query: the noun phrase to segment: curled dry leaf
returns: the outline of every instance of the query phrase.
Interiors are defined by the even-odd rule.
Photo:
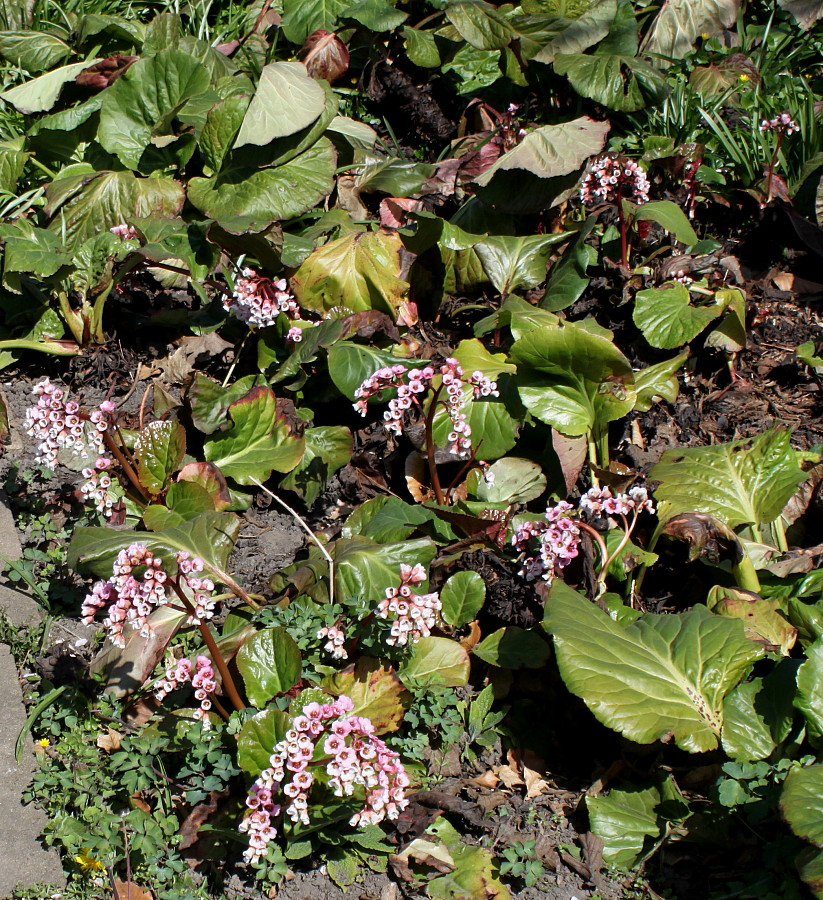
[[[123,735],[111,728],[107,728],[106,733],[98,735],[96,742],[97,747],[107,752],[111,752],[119,749]]]
[[[79,73],[75,80],[78,85],[100,91],[105,89],[126,72],[139,57],[123,54],[116,54],[98,62]]]
[[[308,36],[298,56],[299,60],[304,63],[309,74],[312,78],[325,80],[332,84],[348,70],[350,57],[348,49],[336,34],[322,29],[318,29]]]
[[[113,900],[154,900],[154,896],[151,891],[143,888],[131,881],[125,883],[119,879],[115,878],[112,883],[114,891]]]
[[[689,545],[689,560],[703,559],[712,564],[717,564],[724,559],[731,559],[736,565],[743,557],[743,551],[736,534],[720,520],[710,515],[701,513],[683,513],[670,518],[664,526],[664,532],[677,539],[686,541]]]

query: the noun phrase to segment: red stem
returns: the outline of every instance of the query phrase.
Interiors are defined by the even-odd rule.
[[[439,396],[442,389],[442,384],[436,388],[430,401],[430,405],[425,420],[425,435],[428,465],[431,483],[438,505],[446,505],[446,499],[443,493],[436,466],[435,457],[435,448],[433,438],[433,421]]]

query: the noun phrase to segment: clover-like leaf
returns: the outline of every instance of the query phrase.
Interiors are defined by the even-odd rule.
[[[287,472],[294,468],[301,459],[305,446],[305,440],[290,434],[287,422],[277,414],[275,397],[272,390],[266,386],[258,386],[251,389],[246,395],[229,406],[228,413],[234,424],[233,428],[210,437],[204,445],[206,459],[218,466],[223,474],[241,484],[251,484],[253,479],[264,481],[270,476],[272,471]]]

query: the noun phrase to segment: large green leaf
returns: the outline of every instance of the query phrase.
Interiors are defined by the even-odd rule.
[[[547,480],[539,464],[531,460],[515,457],[507,457],[494,463],[488,470],[486,478],[479,470],[473,470],[476,475],[469,477],[469,489],[478,500],[495,504],[500,503],[512,506],[525,503],[538,497],[546,490]]]
[[[71,52],[70,47],[58,37],[44,32],[36,31],[2,31],[0,35],[0,55],[6,60],[32,73],[43,72],[65,59]]]
[[[665,79],[655,68],[636,57],[613,54],[560,54],[555,57],[554,68],[558,74],[565,75],[578,93],[612,109],[623,112],[631,112],[659,104],[668,94],[669,88]]]
[[[659,517],[663,522],[680,513],[699,512],[716,516],[732,528],[742,525],[767,523],[776,519],[805,476],[791,447],[789,432],[773,429],[753,439],[745,439],[725,444],[695,448],[667,450],[649,473],[649,478],[662,482],[655,492],[659,505]]]
[[[647,221],[654,221],[671,233],[680,241],[688,245],[692,245],[698,243],[698,237],[682,209],[674,201],[662,200],[642,204],[638,206],[631,204],[631,215],[634,222]]]
[[[778,0],[778,5],[793,16],[802,29],[808,31],[816,21],[823,17],[823,2],[820,0]]]
[[[304,433],[305,451],[300,461],[292,471],[282,479],[281,486],[295,491],[303,498],[307,506],[312,506],[324,486],[333,473],[349,462],[353,447],[352,433],[344,426],[326,426],[306,429]]]
[[[45,210],[51,218],[49,229],[59,234],[70,247],[114,226],[139,218],[158,216],[176,217],[182,209],[185,197],[182,187],[171,178],[140,178],[131,172],[102,171],[86,175],[73,176],[57,180],[46,188],[47,203]]]
[[[582,698],[599,721],[639,743],[649,743],[671,735],[678,746],[693,753],[716,748],[723,726],[723,699],[764,651],[744,636],[742,622],[715,616],[701,605],[680,614],[646,614],[624,629],[595,605],[564,586],[565,590],[552,588],[547,605],[546,627],[553,636],[559,669],[569,691]]]
[[[410,655],[400,667],[399,676],[404,682],[417,688],[425,686],[456,687],[467,684],[469,676],[470,662],[468,653],[458,642],[442,637],[430,636],[422,638],[412,646]]]
[[[243,644],[236,655],[236,664],[243,678],[247,697],[254,706],[261,708],[274,698],[289,691],[300,677],[302,669],[300,652],[295,641],[283,627],[274,626],[259,631]]]
[[[380,368],[397,364],[409,364],[408,360],[392,356],[390,352],[385,351],[369,346],[354,343],[350,341],[339,341],[330,348],[328,358],[329,374],[337,389],[351,400],[354,400],[354,391],[370,376]]]
[[[823,764],[817,764],[803,768],[799,766],[792,769],[786,777],[780,802],[781,812],[795,834],[818,847],[823,847]]]
[[[516,626],[508,626],[497,630],[482,640],[472,651],[475,656],[492,665],[505,668],[541,668],[547,661],[549,654],[549,648],[544,639],[534,631],[528,631]]]
[[[293,275],[291,285],[301,306],[323,314],[337,305],[356,311],[378,309],[393,316],[408,292],[409,284],[401,278],[403,242],[396,233],[376,232],[354,232],[331,241],[312,252]]]
[[[646,788],[612,789],[607,796],[587,796],[586,803],[592,832],[603,840],[603,861],[622,870],[633,868],[650,855],[668,833],[669,824],[674,821],[682,821],[688,814],[688,807],[679,792],[672,778],[668,776],[657,784]]]
[[[321,29],[330,32],[335,30],[337,20],[345,8],[351,4],[351,0],[283,0],[283,17],[281,27],[286,38],[291,42],[299,45],[303,43],[308,35],[316,30]]]
[[[53,275],[63,266],[68,264],[71,259],[60,236],[45,229],[35,227],[25,219],[19,219],[13,224],[0,225],[0,238],[4,242],[3,270],[7,273],[29,273],[41,278]]]
[[[597,263],[597,251],[585,242],[597,222],[597,216],[589,216],[577,236],[563,254],[559,261],[552,266],[544,295],[540,302],[540,307],[545,310],[554,311],[565,309],[581,297],[590,280],[587,274],[588,267]]]
[[[256,778],[262,771],[270,766],[270,758],[276,744],[283,740],[290,726],[291,718],[287,713],[279,710],[270,709],[256,714],[244,722],[237,736],[237,760],[240,767],[251,778]]]
[[[204,126],[200,133],[198,142],[207,165],[216,173],[221,169],[233,145],[244,119],[250,100],[248,95],[234,94],[214,104],[207,114]]]
[[[569,436],[585,435],[595,427],[620,418],[632,409],[635,399],[632,384],[631,366],[626,358],[606,336],[575,325],[559,323],[538,328],[526,334],[513,345],[510,358],[519,365],[517,385],[521,401],[533,415]]]
[[[304,65],[297,61],[273,62],[264,67],[260,75],[256,91],[247,111],[235,143],[235,148],[250,144],[263,146],[275,139],[291,135],[311,125],[324,111],[326,104],[325,92],[318,82],[309,76]]]
[[[754,679],[739,685],[727,695],[724,701],[724,722],[722,738],[723,749],[731,758],[743,762],[766,759],[788,735],[792,726],[795,685],[798,672],[798,664],[796,660],[785,659],[767,677]]]
[[[641,49],[644,54],[659,55],[667,59],[679,59],[688,54],[697,38],[704,34],[713,35],[734,22],[741,4],[739,0],[668,0],[661,7],[646,35]]]
[[[164,490],[171,476],[180,468],[185,454],[186,444],[185,430],[180,423],[169,421],[158,421],[149,424],[142,432],[135,444],[134,451],[137,462],[138,476],[142,485],[150,492],[155,494]]]
[[[244,168],[222,172],[219,178],[192,178],[188,187],[188,197],[192,204],[209,217],[222,220],[237,216],[246,216],[261,220],[286,219],[301,215],[325,197],[332,190],[336,156],[332,144],[327,138],[321,138],[309,149],[279,166],[257,170]]]
[[[447,819],[441,816],[424,832],[424,837],[430,835],[441,842],[433,855],[435,859],[442,859],[447,853],[448,864],[444,873],[430,879],[426,885],[426,892],[430,900],[495,900],[510,900],[511,895],[508,888],[500,880],[494,857],[490,850],[464,842],[461,835]],[[427,841],[423,846],[430,846]]]
[[[689,290],[683,284],[674,284],[663,288],[651,288],[638,292],[635,298],[633,317],[635,323],[651,346],[663,349],[672,349],[687,344],[703,331],[709,323],[715,320],[722,314],[724,307],[714,302],[708,305],[692,306]]]
[[[190,407],[192,421],[196,428],[205,434],[211,434],[226,425],[228,408],[236,401],[247,395],[250,390],[264,381],[260,375],[248,375],[225,387],[218,382],[198,372],[195,376],[188,390],[187,397]]]
[[[400,580],[400,565],[420,563],[427,568],[436,554],[434,544],[427,538],[393,543],[382,543],[360,536],[350,538],[338,541],[334,546],[333,556],[335,563],[335,587],[337,596],[351,601],[358,600],[370,608],[376,608],[384,597],[387,588],[399,586]]]
[[[582,117],[562,124],[543,126],[528,133],[516,147],[499,157],[492,166],[475,180],[478,185],[488,185],[496,172],[515,169],[525,170],[543,179],[550,179],[576,171],[588,158],[602,151],[610,127],[608,122],[597,122],[587,117]]]
[[[229,405],[228,414],[235,425],[230,430],[216,434],[203,444],[206,459],[218,466],[225,476],[234,479],[241,484],[251,484],[253,478],[263,482],[270,476],[272,471],[288,472],[296,466],[302,456],[305,446],[304,439],[291,435],[287,423],[277,414],[275,394],[266,386],[258,386],[250,390],[247,395]]]
[[[522,237],[499,235],[489,237],[475,244],[474,248],[489,278],[503,298],[516,289],[535,287],[546,279],[547,262],[553,246],[568,239],[568,233],[562,232],[558,234],[521,236]]]
[[[563,53],[579,53],[599,42],[608,34],[618,10],[617,0],[595,0],[582,4],[574,4],[574,9],[566,8],[559,10],[556,4],[533,4],[539,8],[533,11],[558,16],[559,33],[533,55],[534,61],[548,64],[553,62],[557,55]],[[526,3],[524,11],[529,9]],[[552,8],[546,10],[547,5]]]
[[[342,537],[361,535],[379,541],[394,542],[401,541],[408,537],[423,523],[431,521],[435,514],[421,506],[407,503],[398,497],[381,495],[370,499],[356,508],[347,519],[342,529]]]
[[[212,511],[205,512],[183,525],[154,533],[81,526],[75,529],[68,551],[68,564],[73,568],[79,567],[101,578],[111,577],[113,562],[118,552],[131,543],[143,543],[164,560],[164,568],[170,572],[176,571],[176,555],[181,549],[203,559],[210,568],[218,574],[224,570],[241,525],[240,519],[233,514]]]
[[[395,672],[377,660],[362,656],[355,664],[351,665],[342,671],[328,676],[322,680],[322,687],[337,696],[344,695],[350,697],[354,704],[353,714],[369,718],[378,734],[393,732],[399,729],[405,710],[411,698]]]
[[[54,106],[65,84],[73,81],[80,72],[101,60],[93,59],[84,62],[75,63],[55,69],[32,80],[16,86],[0,93],[0,97],[20,112],[27,114],[48,111]]]
[[[486,596],[486,590],[484,582],[478,573],[471,571],[460,571],[451,576],[440,591],[440,597],[442,605],[442,617],[445,622],[455,627],[460,627],[472,621],[482,607]]]
[[[197,59],[179,50],[168,49],[133,64],[105,93],[100,113],[98,140],[105,149],[114,154],[130,169],[137,171],[146,148],[161,147],[175,140],[174,121],[188,100],[208,90],[210,82],[209,72]]]
[[[475,48],[483,50],[496,50],[505,47],[514,35],[513,29],[496,8],[481,0],[459,0],[446,6],[446,17],[465,41]]]
[[[819,639],[806,649],[807,659],[800,667],[797,673],[797,694],[794,702],[796,707],[802,712],[806,720],[807,734],[811,742],[818,747],[823,739],[823,639]]]

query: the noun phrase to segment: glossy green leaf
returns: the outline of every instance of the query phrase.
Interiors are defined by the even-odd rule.
[[[688,343],[703,331],[708,325],[722,314],[724,308],[716,304],[694,306],[687,288],[680,284],[674,284],[668,287],[648,289],[638,292],[635,298],[633,317],[635,323],[652,346],[664,349],[673,349]]]
[[[667,450],[649,473],[649,479],[662,482],[655,491],[661,522],[683,512],[700,512],[715,516],[732,528],[745,524],[757,524],[770,522],[777,518],[797,487],[806,478],[791,447],[789,432],[774,428],[757,437],[718,445],[694,448]]]
[[[344,695],[350,697],[354,704],[352,714],[369,718],[378,734],[393,732],[399,729],[406,708],[411,698],[398,677],[392,669],[383,665],[377,660],[362,656],[355,665],[351,665],[342,671],[328,676],[322,680],[322,687],[337,696]]]
[[[647,221],[656,222],[682,242],[689,245],[698,243],[698,238],[691,224],[680,207],[672,201],[663,200],[650,202],[637,206],[632,213],[634,222]]]
[[[243,678],[247,697],[254,706],[261,708],[274,698],[285,693],[299,680],[302,669],[301,657],[297,644],[283,627],[273,626],[258,632],[243,644],[237,653],[236,663]]]
[[[473,648],[472,653],[479,658],[492,665],[504,668],[541,668],[547,661],[549,654],[549,647],[545,640],[536,632],[526,630],[516,626],[507,626],[492,633]]]
[[[272,62],[262,69],[255,94],[249,106],[236,140],[235,148],[250,144],[261,146],[268,144],[275,139],[293,134],[311,125],[323,112],[326,104],[325,92],[318,82],[310,77],[304,65],[298,61]]]
[[[410,536],[420,525],[433,519],[434,514],[421,506],[407,503],[398,497],[388,496],[378,496],[367,500],[355,509],[346,520],[342,530],[342,537],[350,537],[354,535],[360,535],[379,541],[394,542],[401,541]]]
[[[273,709],[268,709],[251,717],[244,722],[237,736],[237,760],[240,767],[250,778],[255,779],[262,771],[270,766],[270,758],[276,744],[283,740],[291,724],[291,718],[287,713]]]
[[[557,16],[558,34],[542,47],[533,57],[536,62],[548,64],[553,62],[557,55],[563,53],[579,53],[594,45],[607,36],[618,10],[617,0],[595,0],[582,4],[575,4],[574,10],[565,7],[562,11],[555,8],[553,3],[548,10],[545,4],[534,4],[540,7],[539,11],[547,13],[551,16]]]
[[[243,122],[250,102],[250,95],[234,94],[214,104],[208,112],[205,124],[199,136],[198,143],[207,165],[215,172],[219,172],[228,156]]]
[[[560,674],[571,692],[582,698],[599,721],[639,743],[650,743],[671,734],[677,745],[688,752],[701,752],[717,747],[723,725],[723,699],[764,652],[744,636],[741,622],[715,616],[700,605],[680,614],[647,614],[625,628],[613,621],[594,604],[571,591],[551,591],[547,604],[546,627],[553,636]]]
[[[465,685],[468,681],[470,666],[469,654],[458,642],[442,637],[431,636],[422,638],[412,646],[409,657],[400,665],[399,676],[404,683],[418,687],[456,687]]]
[[[634,388],[637,398],[635,402],[634,409],[641,412],[647,411],[659,398],[671,403],[675,401],[679,393],[679,381],[675,374],[682,366],[688,357],[688,350],[668,360],[650,366],[634,372]]]
[[[461,835],[445,817],[439,817],[423,834],[439,841],[447,849],[451,863],[448,871],[428,880],[425,890],[430,900],[500,900],[510,900],[510,892],[500,879],[492,852],[485,848],[466,843],[461,839]],[[443,858],[441,849],[434,858]]]
[[[690,53],[695,42],[703,34],[712,35],[735,22],[740,5],[740,0],[669,0],[660,9],[647,33],[641,48],[643,53],[659,55],[665,59],[680,59]]]
[[[587,54],[557,54],[554,61],[554,69],[558,74],[566,76],[574,89],[581,95],[612,109],[622,112],[631,112],[657,105],[663,101],[669,92],[668,82],[655,68],[637,57],[603,53]]]
[[[0,57],[32,73],[38,73],[48,70],[66,58],[71,52],[70,47],[58,37],[41,31],[1,31],[0,36]]]
[[[99,61],[99,58],[63,66],[0,93],[0,98],[11,105],[20,112],[26,114],[48,111],[55,105],[65,83],[73,82],[79,73]]]
[[[283,0],[283,17],[281,27],[286,38],[294,44],[301,45],[309,34],[319,29],[331,32],[335,30],[338,17],[342,14],[343,10],[350,4],[350,0]]]
[[[406,26],[402,30],[402,35],[406,42],[406,54],[415,65],[426,68],[434,68],[441,65],[441,56],[433,32],[414,28]]]
[[[270,476],[272,471],[289,472],[299,463],[305,448],[305,440],[290,434],[287,423],[277,413],[274,393],[267,386],[258,386],[250,390],[246,395],[229,406],[228,414],[234,424],[233,428],[210,437],[204,444],[206,459],[216,465],[226,477],[232,478],[241,484],[250,484],[252,477],[262,482]]]
[[[406,297],[410,285],[402,279],[402,241],[396,233],[376,232],[354,232],[323,245],[310,254],[292,277],[291,286],[301,306],[319,313],[324,313],[337,306],[343,306],[354,311],[377,309],[394,316],[399,305]]]
[[[136,171],[148,146],[163,146],[169,139],[174,140],[173,121],[180,113],[186,102],[209,88],[210,80],[208,71],[197,59],[179,50],[168,49],[134,63],[105,93],[100,113],[98,139],[104,148],[117,156],[124,165]]]
[[[474,620],[485,602],[486,592],[485,584],[478,573],[471,571],[460,571],[451,576],[443,586],[440,592],[440,598],[442,605],[442,618],[446,623],[455,627],[460,627]]]
[[[791,769],[785,780],[780,802],[781,812],[795,834],[818,847],[823,847],[823,763],[804,767],[797,766]]]
[[[540,496],[546,489],[547,481],[540,466],[531,460],[515,457],[507,457],[497,461],[491,465],[484,476],[476,469],[474,479],[470,478],[469,483],[476,482],[473,490],[474,496],[479,500],[495,504],[500,503],[512,506],[529,502]]]
[[[134,452],[137,462],[137,471],[141,484],[152,494],[159,493],[165,489],[170,478],[181,466],[186,448],[186,439],[185,430],[180,423],[169,421],[157,421],[146,426],[135,443]]]
[[[192,420],[196,428],[205,434],[211,434],[227,424],[227,410],[232,403],[248,394],[251,389],[259,385],[263,379],[258,375],[249,375],[226,387],[214,380],[198,372],[190,385],[187,396],[190,407]]]
[[[305,500],[307,506],[313,505],[320,492],[333,474],[349,462],[353,447],[353,439],[350,430],[343,426],[327,426],[306,429],[304,433],[305,450],[297,466],[281,480],[281,487],[293,490]]]
[[[446,6],[446,17],[464,40],[477,49],[486,50],[497,50],[507,45],[514,35],[513,29],[494,6],[481,0],[459,0]]]
[[[292,218],[301,215],[316,204],[332,190],[336,155],[328,139],[321,138],[309,149],[279,166],[261,169],[240,169],[222,173],[220,178],[191,178],[187,196],[194,206],[211,218],[221,220],[237,216],[246,216],[268,220]]]
[[[498,158],[491,167],[475,180],[478,185],[488,185],[496,172],[515,169],[523,169],[543,179],[548,179],[571,173],[580,168],[588,158],[600,152],[604,147],[609,127],[608,122],[597,122],[587,117],[582,117],[566,123],[544,126],[529,132],[518,145]]]
[[[688,814],[688,807],[679,792],[672,777],[668,776],[652,786],[610,790],[608,795],[587,796],[586,803],[592,832],[603,840],[603,860],[609,865],[621,869],[632,869],[652,853],[667,834],[669,823],[683,820]]]
[[[192,482],[183,481],[171,484],[165,498],[166,506],[154,504],[147,507],[143,515],[144,524],[152,531],[158,531],[182,525],[194,519],[203,512],[213,511],[215,507],[212,496],[203,486]]]
[[[819,746],[823,740],[823,639],[819,639],[805,650],[807,659],[801,664],[797,673],[797,694],[794,701],[795,706],[802,713],[806,720],[806,728],[809,739],[815,746]]]
[[[328,359],[329,374],[337,389],[351,400],[354,400],[354,391],[370,376],[380,368],[396,364],[408,364],[408,360],[393,357],[390,352],[348,341],[340,341],[330,348]]]
[[[474,249],[480,259],[486,273],[500,294],[504,297],[515,290],[535,287],[546,279],[547,262],[554,245],[568,239],[568,233],[546,235],[533,235],[521,237],[499,235],[488,237],[474,245]]]

